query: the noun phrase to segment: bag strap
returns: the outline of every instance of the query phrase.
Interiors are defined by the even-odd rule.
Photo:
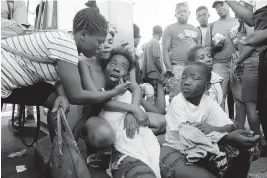
[[[199,29],[201,36],[201,46],[202,44],[203,38],[201,28],[198,26],[197,28]]]
[[[13,18],[14,6],[14,0],[6,0],[8,8],[8,19],[11,20]],[[11,9],[10,3],[12,3],[13,5]]]
[[[10,52],[14,53],[14,54],[27,59],[32,62],[37,62],[45,64],[54,64],[57,62],[45,60],[41,58],[37,57],[34,57],[27,54],[16,49],[5,44],[1,43],[1,48],[2,48]]]
[[[74,138],[73,134],[66,118],[66,116],[63,110],[63,108],[59,108],[59,110],[58,111],[61,116],[62,122],[63,120],[63,125],[65,126],[66,130],[66,132],[72,141],[75,142],[76,145],[76,142]]]

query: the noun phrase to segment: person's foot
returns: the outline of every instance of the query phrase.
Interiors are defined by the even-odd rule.
[[[28,114],[25,119],[25,122],[28,123],[35,122],[35,120],[34,115],[30,114]]]
[[[260,139],[259,144],[264,147],[267,147],[267,143],[265,139],[265,136],[263,135],[261,135]]]
[[[87,160],[87,165],[90,167],[95,168],[99,168],[99,167],[103,168],[107,168],[109,167],[108,163],[110,159],[111,155],[111,152],[107,151],[98,151],[97,153],[89,154],[89,157],[88,155],[86,162]]]
[[[259,159],[260,157],[260,153],[259,146],[257,145],[253,148],[252,155],[252,161],[255,161]]]

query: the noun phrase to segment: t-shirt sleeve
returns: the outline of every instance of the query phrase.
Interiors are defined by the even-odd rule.
[[[181,123],[186,122],[186,111],[185,104],[181,96],[179,95],[178,95],[174,97],[168,109],[168,111],[166,115],[165,114],[166,121],[168,128],[172,131],[177,131]]]
[[[161,53],[160,44],[156,42],[153,42],[152,47],[152,51],[154,59],[155,58],[157,58],[161,56]]]
[[[163,33],[162,39],[162,43],[164,47],[167,41],[171,41],[171,34],[172,30],[171,32],[171,26],[170,26],[166,27],[166,28]]]
[[[50,53],[50,57],[53,58],[60,60],[61,60],[77,65],[79,60],[79,58],[77,48],[74,40],[66,38],[56,38],[48,45],[48,49]]]
[[[227,115],[222,109],[218,103],[210,98],[208,102],[208,104],[210,107],[210,111],[207,119],[206,122],[207,123],[213,126],[217,127],[221,127],[229,124],[233,124],[233,123]]]

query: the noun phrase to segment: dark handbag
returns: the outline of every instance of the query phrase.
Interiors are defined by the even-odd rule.
[[[91,175],[89,171],[86,163],[77,146],[76,142],[72,133],[69,125],[68,125],[66,117],[62,108],[60,108],[57,113],[57,130],[53,145],[50,161],[50,169],[51,177],[54,178],[91,178]]]

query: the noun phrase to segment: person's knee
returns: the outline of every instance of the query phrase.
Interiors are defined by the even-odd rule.
[[[100,117],[91,117],[85,124],[85,125],[83,129],[85,136],[85,141],[87,146],[92,146],[98,149],[104,149],[110,147],[113,142],[115,138],[115,133],[111,126],[102,118]]]

